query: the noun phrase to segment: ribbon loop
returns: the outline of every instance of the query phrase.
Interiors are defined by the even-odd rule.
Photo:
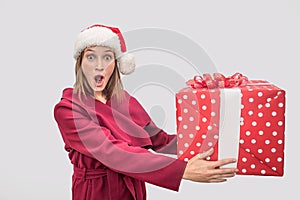
[[[229,88],[236,87],[244,85],[248,82],[248,78],[237,72],[231,76],[227,77],[220,73],[214,73],[213,76],[210,74],[203,74],[202,76],[198,75],[194,76],[194,79],[191,79],[186,82],[186,84],[195,89],[202,88],[206,88],[210,89],[217,88]]]

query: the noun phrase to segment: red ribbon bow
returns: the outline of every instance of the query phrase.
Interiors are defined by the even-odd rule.
[[[227,77],[220,73],[214,73],[213,76],[209,74],[203,74],[203,76],[199,76],[199,75],[194,76],[194,79],[190,79],[185,83],[195,89],[200,88],[206,88],[210,89],[217,88],[228,88],[237,87],[243,85],[245,85],[246,82],[248,82],[248,78],[244,76],[240,73],[235,73],[234,75]]]

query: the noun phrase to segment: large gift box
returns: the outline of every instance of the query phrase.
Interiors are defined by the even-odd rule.
[[[275,85],[263,80],[251,80],[239,73],[226,77],[218,72],[212,75],[208,74],[197,76],[187,82],[187,86],[176,93],[176,112],[177,136],[178,140],[177,153],[179,159],[187,161],[197,154],[208,150],[213,147],[214,151],[213,155],[207,160],[218,160],[224,158],[238,158],[236,166],[240,171],[236,174],[245,175],[278,176],[283,176],[284,172],[285,116],[285,91]]]

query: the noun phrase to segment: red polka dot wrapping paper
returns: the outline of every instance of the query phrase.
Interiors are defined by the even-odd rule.
[[[246,85],[238,87],[241,93],[241,105],[239,128],[238,157],[237,167],[240,171],[236,174],[245,175],[274,176],[283,176],[284,172],[284,155],[285,133],[285,91],[275,85],[263,80],[251,80]],[[197,154],[205,151],[212,147],[214,148],[214,154],[207,160],[218,160],[218,147],[220,136],[219,137],[220,107],[221,89],[216,88],[214,89],[185,87],[176,93],[176,106],[177,144],[177,154],[179,159],[187,161]],[[236,148],[229,146],[225,148]]]

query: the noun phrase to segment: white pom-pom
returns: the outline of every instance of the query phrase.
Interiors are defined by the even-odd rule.
[[[135,62],[135,57],[131,54],[126,53],[122,55],[119,59],[119,69],[122,74],[126,75],[132,73],[134,70],[136,65]]]

